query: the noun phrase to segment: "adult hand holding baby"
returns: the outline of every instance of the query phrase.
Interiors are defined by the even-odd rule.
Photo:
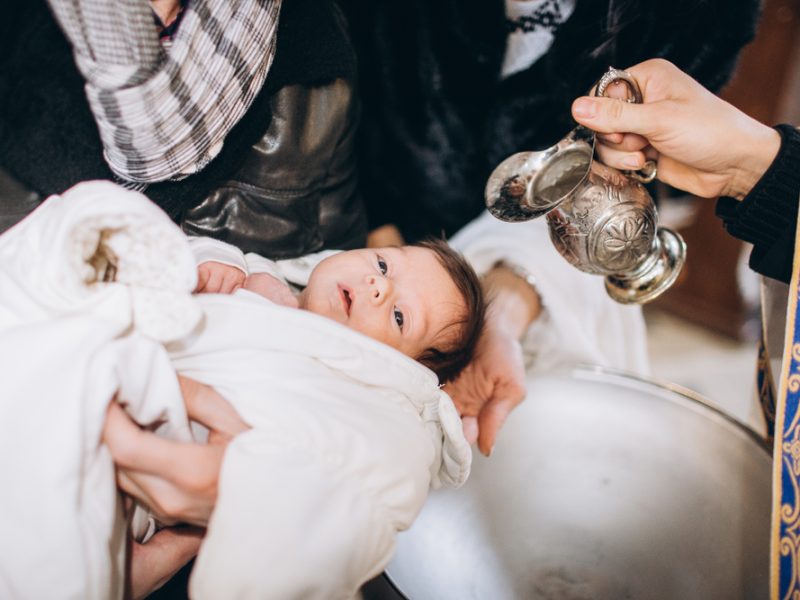
[[[165,439],[144,430],[134,423],[116,400],[110,402],[104,432],[104,440],[110,451],[117,467],[117,482],[122,490],[148,507],[165,522],[186,522],[204,526],[214,508],[219,470],[227,443],[236,435],[249,428],[227,402],[211,388],[196,381],[179,376],[179,382],[189,418],[209,428],[208,444],[183,443]],[[127,595],[135,599],[145,597],[160,587],[197,554],[204,531],[199,527],[181,527],[162,528],[145,544],[132,542]]]
[[[164,438],[140,428],[115,400],[109,406],[104,433],[104,441],[109,448],[117,468],[118,485],[122,490],[147,506],[160,518],[167,522],[182,522],[204,526],[213,510],[216,498],[218,476],[227,443],[237,434],[249,429],[229,403],[210,387],[184,377],[179,378],[189,418],[209,428],[208,444],[178,442]]]
[[[461,415],[465,435],[470,444],[477,442],[481,452],[487,456],[491,454],[498,433],[509,414],[525,397],[526,392],[524,367],[520,342],[515,337],[507,335],[488,322],[473,360],[454,382],[446,384],[444,389],[450,394]]]
[[[657,160],[658,178],[665,183],[702,197],[731,196],[741,200],[764,173],[776,155],[780,146],[780,136],[775,130],[756,121],[713,94],[669,62],[653,58],[627,70],[638,81],[643,97],[643,104],[633,104],[610,98],[580,97],[573,103],[572,112],[575,120],[600,134],[597,154],[604,163],[620,169],[639,169],[648,158]]]
[[[471,444],[477,441],[480,451],[487,456],[491,454],[497,436],[506,419],[516,406],[525,399],[527,389],[522,347],[519,340],[532,322],[538,317],[541,311],[541,300],[530,284],[511,269],[501,264],[494,267],[482,280],[489,300],[485,327],[472,361],[455,381],[445,385],[445,389],[452,398],[462,417],[465,436]]]

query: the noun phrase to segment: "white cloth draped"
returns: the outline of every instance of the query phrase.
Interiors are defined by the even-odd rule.
[[[113,466],[100,438],[107,403],[116,391],[142,425],[164,421],[161,432],[181,440],[190,436],[174,370],[214,386],[254,428],[238,437],[228,446],[220,475],[218,500],[193,574],[191,589],[194,598],[343,598],[353,596],[362,583],[382,569],[391,557],[396,532],[409,526],[421,508],[430,485],[461,484],[468,474],[471,456],[454,407],[431,371],[392,349],[320,316],[273,304],[243,289],[233,296],[190,296],[197,276],[193,258],[182,232],[142,196],[105,182],[89,182],[47,200],[42,207],[0,239],[0,363],[4,389],[0,406],[0,479],[5,483],[0,505],[0,598],[111,598],[120,596],[124,529],[114,485]],[[96,282],[110,269],[108,261],[116,265],[116,283]]]
[[[156,207],[134,195],[117,196],[119,188],[109,183],[81,184],[61,197],[51,197],[36,213],[0,237],[0,368],[3,390],[0,403],[0,478],[4,489],[0,499],[0,598],[120,598],[125,526],[119,511],[112,462],[100,441],[107,403],[117,390],[142,424],[166,419],[165,433],[188,440],[189,432],[177,381],[161,341],[186,333],[194,326],[201,314],[189,294],[195,283],[192,257],[179,230]],[[102,232],[104,252],[118,255],[117,278],[132,285],[94,282],[98,274],[86,261],[98,247]]]

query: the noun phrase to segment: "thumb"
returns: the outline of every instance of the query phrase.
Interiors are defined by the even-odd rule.
[[[574,101],[572,107],[572,114],[577,122],[599,133],[635,133],[647,137],[651,134],[653,124],[658,122],[655,113],[658,109],[656,103],[646,104],[635,104],[612,98],[602,97],[581,97]]]

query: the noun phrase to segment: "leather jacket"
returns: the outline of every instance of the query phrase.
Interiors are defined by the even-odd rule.
[[[183,214],[180,225],[188,234],[207,236],[231,243],[245,252],[253,252],[275,259],[290,258],[329,248],[353,248],[365,245],[366,217],[356,186],[354,137],[357,120],[357,107],[352,84],[342,78],[327,85],[316,87],[293,85],[283,87],[270,98],[272,118],[267,131],[248,153],[242,166],[233,177],[215,189],[200,203]]]

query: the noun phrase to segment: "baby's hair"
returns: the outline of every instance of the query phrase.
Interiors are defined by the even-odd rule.
[[[441,383],[446,383],[456,378],[472,359],[479,338],[483,329],[485,318],[485,304],[483,291],[479,278],[469,263],[442,239],[430,238],[411,245],[430,250],[434,253],[442,266],[452,279],[464,302],[464,312],[447,329],[456,328],[456,335],[449,335],[444,343],[427,349],[416,359],[437,374]]]

